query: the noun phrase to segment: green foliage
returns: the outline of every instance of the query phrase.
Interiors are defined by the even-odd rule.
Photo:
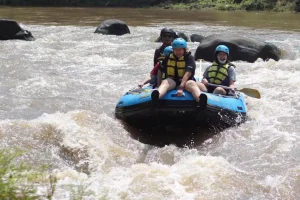
[[[31,200],[46,199],[51,200],[54,196],[56,189],[57,183],[57,179],[55,175],[46,172],[47,168],[46,166],[41,166],[34,170],[34,166],[29,165],[25,165],[24,163],[19,161],[23,154],[21,150],[17,149],[0,149],[0,200]],[[88,186],[82,183],[78,184],[70,185],[69,186],[73,200],[81,200],[88,196],[95,195],[92,191],[88,190]],[[46,194],[42,195],[36,195],[36,185],[42,186],[46,188]]]
[[[244,0],[243,0],[241,3],[241,8],[246,10],[248,11],[263,10],[264,10],[264,6],[261,1]]]
[[[0,5],[13,5],[36,6],[102,6],[115,7],[119,6],[128,7],[139,7],[152,6],[175,9],[211,9],[211,8],[219,10],[241,10],[254,11],[258,10],[261,11],[265,10],[282,11],[290,10],[293,11],[300,12],[300,0],[105,0],[107,1],[99,0],[0,0]]]
[[[271,10],[275,7],[276,3],[276,0],[243,0],[241,3],[241,8],[247,10],[247,11],[251,11],[260,10],[260,11],[267,10]]]
[[[212,8],[216,6],[216,4],[214,0],[202,0],[204,1],[199,1],[199,5],[203,8]]]
[[[16,160],[21,154],[21,150],[1,149],[0,152],[0,199],[19,199],[34,200],[39,198],[35,195],[36,191],[32,183],[29,182],[29,179],[37,174],[29,173],[29,168],[22,163],[16,164]]]
[[[278,1],[276,5],[273,9],[273,11],[281,12],[284,11],[288,10],[293,11],[294,11],[298,12],[295,10],[296,4],[295,2],[291,2],[288,0],[280,0],[282,1]]]
[[[300,0],[296,0],[296,2],[294,2],[292,6],[292,10],[294,10],[296,12],[300,12]]]
[[[70,185],[71,196],[73,200],[81,200],[85,199],[85,197],[89,196],[94,195],[94,192],[88,189],[89,185],[85,185],[85,184],[81,182],[79,185],[73,186],[75,185]]]
[[[217,10],[230,11],[239,10],[240,8],[238,5],[234,4],[225,4],[227,5],[222,4],[218,4],[216,7]]]
[[[47,189],[47,199],[52,200],[52,198],[54,195],[56,187],[57,180],[56,176],[50,175],[48,179],[49,181],[49,185]]]

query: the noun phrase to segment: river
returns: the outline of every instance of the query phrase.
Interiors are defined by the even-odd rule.
[[[300,15],[291,13],[262,13],[203,11],[180,11],[149,9],[105,8],[37,8],[1,7],[0,18],[17,20],[23,28],[31,31],[36,40],[32,42],[18,40],[0,41],[0,109],[0,147],[18,147],[24,150],[24,154],[20,159],[38,166],[44,164],[49,166],[58,179],[54,199],[60,200],[77,199],[73,196],[83,191],[83,199],[181,199],[214,200],[225,199],[300,199],[300,193],[300,112],[300,70]],[[129,89],[133,88],[148,75],[151,69],[154,50],[159,44],[153,42],[163,27],[169,27],[189,35],[196,33],[206,36],[217,33],[232,33],[274,43],[284,52],[283,59],[278,61],[270,60],[266,62],[259,59],[255,63],[235,62],[237,74],[237,87],[251,87],[260,91],[262,99],[247,98],[249,120],[239,126],[226,129],[203,141],[186,141],[186,145],[168,144],[159,146],[138,139],[138,130],[133,130],[125,126],[114,117],[114,108],[119,98]],[[115,18],[125,21],[129,26],[131,34],[118,37],[94,34],[94,30],[103,20]],[[189,48],[194,53],[198,44],[189,42]],[[37,189],[40,194],[45,194],[45,187],[41,186]]]

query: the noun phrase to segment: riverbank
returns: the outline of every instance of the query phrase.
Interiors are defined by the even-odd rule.
[[[186,3],[167,3],[161,4],[157,7],[161,7],[167,9],[183,9],[198,10],[209,9],[213,10],[234,11],[238,10],[253,11],[268,11],[283,12],[285,11],[300,12],[300,0],[296,1],[292,1],[262,0],[219,0],[215,1],[209,0],[198,0],[198,1]]]
[[[0,5],[7,6],[61,6],[84,7],[137,7],[153,7],[167,9],[173,9],[196,10],[217,10],[232,11],[236,10],[255,11],[272,11],[281,12],[285,11],[300,12],[300,0],[137,0],[133,1],[129,0],[109,0],[105,1],[89,0],[53,0],[55,1],[47,0],[38,0],[28,1],[14,0],[8,1],[4,0],[0,0]]]

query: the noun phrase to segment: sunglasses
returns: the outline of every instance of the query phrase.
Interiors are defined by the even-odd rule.
[[[162,35],[163,38],[173,38],[173,36],[171,35]]]

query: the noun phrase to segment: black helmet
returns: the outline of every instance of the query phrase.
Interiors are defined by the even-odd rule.
[[[161,36],[164,34],[168,33],[172,35],[174,38],[176,34],[175,31],[171,30],[173,29],[163,28],[160,33],[160,37]]]

